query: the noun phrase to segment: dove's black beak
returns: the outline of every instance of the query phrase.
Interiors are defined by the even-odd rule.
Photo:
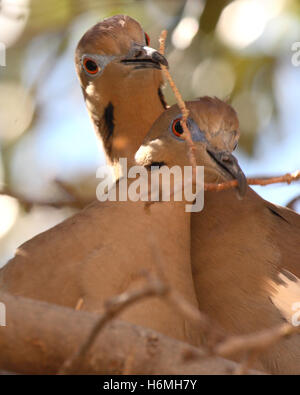
[[[239,197],[243,197],[245,195],[247,188],[247,180],[244,174],[239,165],[237,160],[230,152],[226,151],[216,151],[207,147],[207,151],[211,158],[228,174],[232,177],[237,180],[238,184],[237,188],[238,188]]]
[[[136,43],[134,43],[129,54],[125,58],[121,60],[121,63],[126,64],[124,65],[134,66],[135,69],[152,68],[161,69],[161,65],[168,67],[168,63],[166,58],[160,53],[156,50],[150,47],[141,45]]]

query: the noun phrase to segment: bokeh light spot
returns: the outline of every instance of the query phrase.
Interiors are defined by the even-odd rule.
[[[0,196],[0,219],[1,217],[0,226],[0,238],[2,237],[11,229],[15,222],[17,218],[19,209],[19,205],[17,201],[14,199],[10,197],[6,196]]]
[[[172,35],[172,44],[173,44],[175,48],[180,49],[182,50],[190,46],[192,40],[196,34],[199,28],[199,23],[197,19],[192,17],[184,17],[179,23],[175,29]]]
[[[231,66],[227,61],[219,59],[206,59],[197,66],[193,74],[192,79],[192,86],[193,94],[197,96],[209,95],[210,96],[216,96],[222,99],[226,98],[232,91],[234,87],[235,81],[235,75],[233,70]]]
[[[34,110],[34,102],[24,87],[15,83],[2,82],[0,85],[1,96],[0,94],[0,139],[6,141],[10,141],[20,136],[24,132],[31,122]]]
[[[217,32],[221,40],[228,45],[237,49],[241,49],[249,45],[261,36],[269,20],[276,16],[282,9],[285,3],[285,0],[239,0],[231,3],[223,10],[217,28]]]

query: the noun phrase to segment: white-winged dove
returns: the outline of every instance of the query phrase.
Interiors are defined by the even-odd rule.
[[[227,331],[229,335],[251,333],[276,326],[284,321],[294,323],[299,321],[300,299],[300,283],[299,279],[300,261],[300,216],[291,210],[271,204],[263,199],[248,187],[242,200],[237,199],[235,190],[205,193],[204,208],[201,212],[192,214],[191,239],[191,251],[192,267],[196,293],[200,309]],[[220,150],[217,154],[208,144],[207,152],[222,167],[232,163],[230,173],[235,168],[236,177],[240,179],[240,190],[245,192],[245,185],[242,177],[234,166],[230,153],[235,148],[239,135],[238,120],[233,108],[216,99],[205,98],[189,104],[190,118],[196,122],[199,129],[206,139]],[[283,340],[262,354],[259,359],[265,370],[274,373],[300,373],[300,335],[291,338]],[[182,163],[183,153],[179,151],[174,157],[167,155],[181,147],[178,140],[172,139],[169,134],[158,138],[153,133],[142,150],[150,152],[149,156],[157,162],[164,160],[168,166]],[[211,171],[209,163],[199,162],[205,166],[206,181],[220,182],[225,180],[224,173]],[[162,145],[166,147],[166,156],[162,157]],[[196,147],[201,143],[195,140]]]
[[[122,158],[127,158],[130,165],[135,153],[155,119],[165,110],[166,105],[161,88],[163,81],[161,64],[167,65],[167,60],[159,52],[148,46],[150,39],[136,20],[124,15],[117,15],[106,19],[89,29],[80,40],[76,50],[75,60],[76,68],[88,110],[95,129],[103,144],[108,163],[112,164]]]
[[[297,301],[296,296],[300,294],[295,291],[299,286],[300,270],[300,216],[292,210],[265,201],[248,186],[243,200],[237,199],[235,191],[230,190],[219,192],[205,192],[204,209],[199,213],[193,213],[191,221],[191,251],[192,267],[196,293],[200,309],[214,319],[230,334],[246,334],[277,325],[284,319],[295,314],[293,307]],[[239,135],[239,129],[237,115],[228,105],[216,100],[214,105],[208,104],[211,99],[207,99],[206,108],[198,113],[198,124],[204,132],[216,137],[226,133],[235,137],[228,146],[229,152],[235,148]],[[299,335],[294,338],[285,340],[261,357],[265,368],[272,372],[298,373],[300,369]],[[286,293],[276,290],[282,283],[282,276],[290,271],[290,281],[285,283]],[[281,303],[270,302],[281,298]],[[278,305],[286,307],[279,312]],[[220,178],[216,175],[215,182],[219,182]],[[290,296],[284,299],[288,293]]]

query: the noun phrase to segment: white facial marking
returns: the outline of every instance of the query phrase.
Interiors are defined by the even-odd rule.
[[[92,84],[88,84],[85,90],[88,97],[89,96],[94,96],[96,93],[96,89],[94,85]]]
[[[149,161],[152,155],[151,156],[152,150],[153,149],[149,146],[142,145],[136,153],[135,156],[135,160],[137,164],[141,165],[144,163]]]
[[[154,152],[163,144],[161,140],[157,139],[155,139],[146,145],[142,145],[136,153],[135,156],[136,163],[140,165],[144,165],[149,163],[150,162]]]

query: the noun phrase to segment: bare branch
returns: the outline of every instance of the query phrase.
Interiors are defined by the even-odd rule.
[[[0,299],[7,307],[7,327],[0,329],[0,369],[18,373],[53,374],[59,370],[65,360],[79,344],[83,344],[99,320],[99,315],[92,313],[72,309],[39,301],[20,297],[16,297],[0,291]],[[152,330],[118,320],[108,323],[97,338],[87,358],[81,361],[80,369],[74,373],[79,374],[121,374],[125,371],[129,374],[231,374],[237,367],[237,363],[218,357],[212,357],[206,358],[202,348],[197,348],[185,343],[168,337]],[[262,374],[252,370],[250,374]]]
[[[285,323],[278,326],[269,329],[263,330],[258,332],[245,335],[237,336],[233,336],[226,339],[222,342],[217,345],[214,349],[214,354],[224,357],[228,357],[232,355],[243,351],[261,353],[261,352],[277,343],[284,338],[291,335],[300,333],[300,327],[293,326],[287,323]]]
[[[17,199],[19,203],[25,207],[26,209],[30,209],[34,206],[48,206],[56,208],[63,208],[67,207],[81,209],[86,206],[89,202],[81,200],[66,200],[52,201],[48,200],[48,201],[32,199],[27,198],[24,196],[9,189],[9,188],[6,187],[1,190],[0,191],[0,195],[4,195]]]
[[[101,330],[106,324],[129,306],[147,297],[156,296],[162,296],[166,294],[167,290],[163,283],[157,280],[151,280],[144,288],[126,292],[113,298],[107,302],[105,312],[96,322],[85,342],[80,347],[70,358],[66,360],[58,374],[70,374],[72,371],[77,370],[80,363],[92,346]]]

